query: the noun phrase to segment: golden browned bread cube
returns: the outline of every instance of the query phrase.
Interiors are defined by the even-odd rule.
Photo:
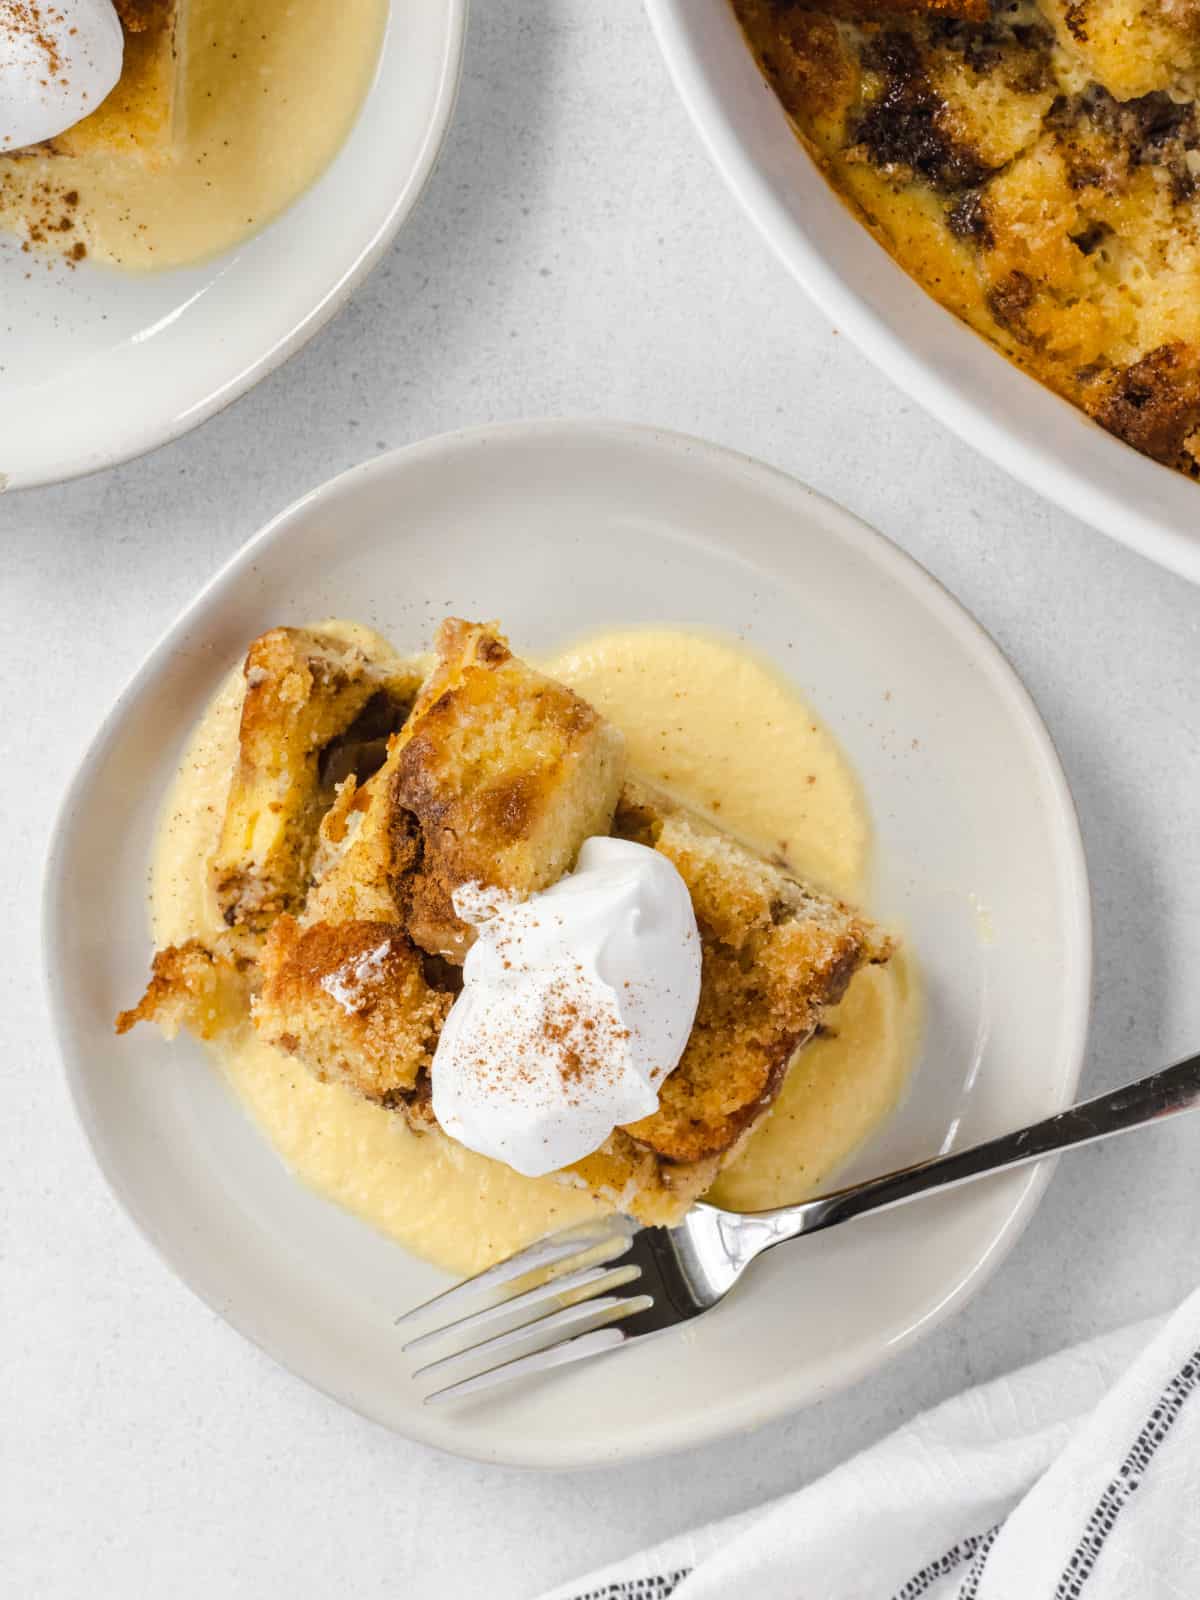
[[[846,905],[810,889],[660,793],[631,782],[622,793],[615,832],[657,848],[676,865],[691,895],[703,946],[701,994],[695,1024],[679,1064],[661,1086],[659,1110],[624,1131],[672,1163],[689,1163],[727,1154],[775,1100],[795,1052],[814,1034],[826,1009],[838,1003],[854,973],[865,963],[887,960],[891,941]]]
[[[456,916],[451,899],[454,889],[471,882],[524,894],[550,886],[572,868],[584,839],[609,831],[623,773],[623,737],[577,694],[514,658],[494,625],[471,625],[452,618],[438,631],[439,666],[423,689],[410,728],[401,740],[389,798],[395,810],[406,815],[412,864],[405,880],[405,921],[414,940],[428,952],[461,962],[470,941],[471,931]]]
[[[361,786],[353,776],[340,785],[333,805],[321,821],[312,868],[312,883],[300,920],[304,926],[351,921],[396,921],[399,916],[399,879],[408,861],[407,830],[397,829],[388,799],[392,762],[390,755],[384,767]],[[402,849],[394,848],[398,830]]]
[[[470,882],[522,894],[548,887],[571,869],[586,837],[608,834],[623,773],[622,736],[579,696],[516,659],[495,627],[451,619],[438,632],[438,661],[379,774],[346,804],[362,808],[347,817],[347,847],[314,888],[304,921],[379,915],[388,905],[418,946],[460,964],[473,936],[452,909],[453,890]]]
[[[1100,424],[1146,454],[1168,466],[1194,472],[1200,456],[1200,346],[1176,341],[1161,345],[1123,368],[1101,371],[1084,399],[1088,410]]]
[[[120,81],[90,116],[48,142],[45,148],[53,154],[80,155],[103,151],[156,166],[168,161],[174,139],[179,89],[183,0],[115,0],[124,33],[124,57]]]
[[[168,1037],[174,1037],[182,1026],[205,1040],[236,1027],[247,1015],[254,979],[253,964],[231,936],[224,936],[213,949],[195,939],[159,950],[154,955],[150,982],[138,1006],[119,1014],[115,1025],[118,1035],[127,1032],[140,1021],[156,1021]]]
[[[1081,80],[1098,83],[1120,101],[1130,101],[1195,73],[1200,66],[1200,4],[1195,0],[1041,0],[1040,9],[1054,24],[1060,45],[1069,59],[1074,59]]]
[[[398,924],[375,922],[319,923],[302,930],[291,916],[282,915],[273,924],[259,959],[263,985],[252,1012],[256,1029],[268,1041],[303,1061],[322,1081],[345,1081],[367,1098],[391,1106],[415,1086],[419,1072],[428,1068],[453,995],[433,989],[424,977],[421,956]]]
[[[386,738],[401,723],[418,691],[419,669],[390,653],[373,654],[334,635],[300,628],[275,628],[252,642],[244,666],[246,688],[240,726],[238,758],[229,793],[221,836],[211,867],[213,886],[226,922],[261,934],[279,913],[298,910],[303,902],[320,819],[334,799],[334,787],[347,767],[383,760]]]

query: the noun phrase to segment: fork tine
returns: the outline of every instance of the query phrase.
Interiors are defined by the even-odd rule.
[[[428,1363],[415,1371],[413,1377],[417,1379],[471,1357],[491,1356],[528,1342],[531,1338],[553,1336],[552,1343],[562,1342],[560,1336],[582,1331],[581,1324],[595,1322],[600,1325],[623,1316],[652,1302],[650,1297],[643,1294],[624,1299],[612,1294],[593,1296],[529,1321],[518,1327],[484,1339]],[[614,1288],[621,1289],[625,1284],[616,1284]]]
[[[443,1323],[408,1340],[401,1348],[405,1353],[451,1335],[462,1334],[521,1311],[532,1310],[544,1301],[558,1299],[606,1278],[612,1278],[611,1288],[627,1280],[613,1276],[623,1272],[635,1277],[638,1271],[630,1265],[623,1267],[614,1264],[614,1257],[609,1254],[602,1263],[592,1263],[570,1271],[565,1270],[578,1257],[572,1257],[560,1265],[562,1269],[546,1276],[542,1282],[527,1290],[510,1294],[501,1300],[447,1323]],[[624,1255],[629,1247],[626,1241],[618,1254]],[[536,1319],[526,1318],[527,1323]]]
[[[613,1225],[620,1220],[610,1217],[560,1230],[507,1258],[454,1285],[396,1317],[394,1326],[401,1326],[434,1310],[450,1308],[489,1288],[496,1288],[528,1273],[551,1268],[618,1235],[619,1229]]]
[[[632,1337],[615,1321],[643,1305],[646,1297],[639,1297],[633,1300],[620,1302],[607,1322],[575,1336],[500,1363],[477,1374],[450,1384],[425,1396],[425,1404],[442,1404],[448,1400],[487,1390],[526,1374],[545,1371],[618,1348]]]

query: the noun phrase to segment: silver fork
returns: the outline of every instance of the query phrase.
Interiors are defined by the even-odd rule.
[[[540,1372],[619,1347],[686,1322],[711,1309],[727,1295],[752,1260],[777,1244],[1149,1124],[1162,1118],[1200,1106],[1200,1055],[1016,1131],[799,1204],[759,1213],[736,1214],[698,1203],[675,1228],[640,1227],[622,1216],[610,1216],[559,1231],[453,1287],[396,1319],[399,1327],[436,1315],[436,1324],[408,1339],[404,1351],[422,1349],[451,1336],[484,1335],[420,1367],[413,1377],[452,1376],[468,1362],[487,1361],[483,1370],[433,1389],[426,1402],[466,1396],[520,1376]]]

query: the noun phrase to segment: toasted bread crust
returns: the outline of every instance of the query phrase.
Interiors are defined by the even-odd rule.
[[[302,928],[286,913],[273,924],[259,960],[264,984],[254,1008],[254,1026],[266,1040],[302,1060],[322,1081],[344,1081],[367,1098],[393,1106],[398,1096],[412,1090],[420,1073],[430,1066],[437,1039],[454,996],[434,990],[424,976],[421,956],[398,923],[359,921]]]
[[[688,1163],[726,1154],[776,1099],[796,1050],[816,1031],[825,1009],[840,1001],[853,974],[866,962],[887,960],[891,942],[844,904],[809,889],[662,794],[636,781],[626,784],[617,813],[616,832],[657,848],[673,862],[688,886],[703,945],[701,995],[695,1024],[680,1062],[661,1087],[659,1110],[625,1128],[629,1135],[673,1163]]]
[[[461,963],[474,934],[453,912],[453,890],[471,882],[524,894],[546,888],[571,869],[584,838],[609,831],[622,776],[623,740],[579,695],[514,658],[496,626],[449,619],[438,632],[439,661],[414,710],[411,728],[401,741],[388,798],[402,830],[392,838],[403,869],[403,916],[413,938],[423,949]]]
[[[178,77],[177,31],[180,8],[179,0],[114,0],[126,38],[121,79],[111,93],[88,117],[39,147],[50,154],[76,156],[101,150],[155,167],[165,164],[174,143]]]
[[[1085,404],[1097,422],[1141,452],[1166,465],[1188,472],[1195,467],[1196,451],[1188,445],[1200,436],[1200,348],[1178,342],[1162,345],[1128,366],[1102,374]]]
[[[304,921],[370,916],[394,917],[424,951],[461,964],[474,935],[453,910],[453,890],[470,882],[524,894],[546,887],[571,869],[585,837],[608,833],[623,772],[621,736],[578,696],[514,658],[494,626],[450,619],[438,633],[438,658],[381,770],[353,800],[358,812],[354,836],[311,895]]]
[[[159,950],[154,954],[151,979],[138,1006],[118,1014],[114,1031],[123,1035],[141,1021],[157,1022],[168,1037],[174,1037],[182,1026],[207,1041],[245,1021],[254,982],[252,963],[230,937],[213,949],[196,939]]]
[[[213,885],[225,919],[231,925],[263,933],[278,914],[297,911],[303,903],[320,820],[335,796],[322,771],[322,758],[336,740],[352,735],[356,722],[376,709],[382,726],[398,727],[415,697],[420,680],[415,668],[393,656],[374,659],[359,647],[315,630],[277,627],[252,642],[244,664],[246,687],[240,726],[238,758],[229,793],[220,841],[211,866]]]

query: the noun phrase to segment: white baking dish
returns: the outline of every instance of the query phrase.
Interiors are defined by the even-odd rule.
[[[745,43],[728,0],[644,0],[651,22],[682,99],[723,177],[782,260],[826,313],[889,377],[964,439],[1061,507],[1172,570],[1200,583],[1200,486],[1134,451],[1011,364],[916,285],[838,199],[805,152]]]

